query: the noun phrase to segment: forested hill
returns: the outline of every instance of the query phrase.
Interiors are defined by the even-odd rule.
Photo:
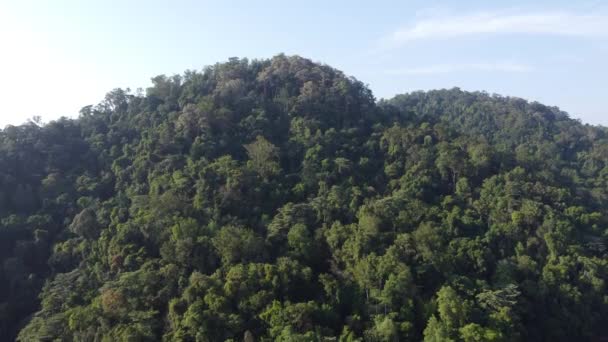
[[[0,341],[29,341],[586,341],[595,341],[608,337],[608,129],[582,124],[555,108],[519,99],[457,89],[410,93],[378,102],[366,85],[334,69],[300,57],[279,55],[269,60],[234,59],[180,76],[157,76],[144,94],[115,89],[98,105],[83,108],[77,120],[61,119],[41,126],[33,122],[0,130]]]

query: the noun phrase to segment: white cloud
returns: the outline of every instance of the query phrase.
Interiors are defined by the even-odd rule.
[[[396,75],[408,75],[439,74],[455,72],[468,71],[500,72],[529,72],[534,70],[531,66],[523,64],[508,62],[495,62],[493,63],[476,63],[454,64],[439,64],[427,66],[393,69],[386,72],[387,74]]]
[[[427,12],[424,16],[420,17],[410,26],[396,30],[382,40],[391,45],[397,45],[416,40],[433,39],[443,39],[478,34],[525,34],[548,35],[594,37],[608,36],[608,15],[602,14],[580,14],[565,12],[514,13],[496,12],[479,12],[460,15],[431,14]]]

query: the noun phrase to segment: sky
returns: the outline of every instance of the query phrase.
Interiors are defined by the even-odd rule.
[[[62,1],[0,0],[0,127],[19,124],[37,115],[45,122],[64,116],[75,117],[83,106],[99,103],[107,92],[115,88],[147,88],[152,76],[180,74],[187,70],[198,70],[231,57],[268,58],[280,53],[300,55],[337,68],[367,84],[378,99],[412,91],[458,87],[470,91],[482,90],[507,96],[514,96],[559,107],[584,123],[608,125],[608,0],[462,1],[405,0],[397,1],[314,0],[304,1],[179,1],[112,1]]]

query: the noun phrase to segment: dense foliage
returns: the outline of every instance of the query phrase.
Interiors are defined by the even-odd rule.
[[[32,122],[0,131],[0,340],[39,341],[496,341],[592,341],[608,334],[608,129],[584,125],[555,108],[508,97],[451,90],[412,93],[377,102],[366,85],[330,67],[298,57],[278,56],[270,60],[235,59],[180,76],[153,78],[154,85],[143,94],[116,89],[100,105],[83,108],[77,120],[62,119],[42,126]]]

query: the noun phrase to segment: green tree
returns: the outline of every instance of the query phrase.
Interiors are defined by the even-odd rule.
[[[248,165],[265,179],[266,179],[280,172],[281,168],[279,162],[279,149],[262,136],[257,136],[255,141],[249,144],[245,145],[245,148],[249,157]]]

